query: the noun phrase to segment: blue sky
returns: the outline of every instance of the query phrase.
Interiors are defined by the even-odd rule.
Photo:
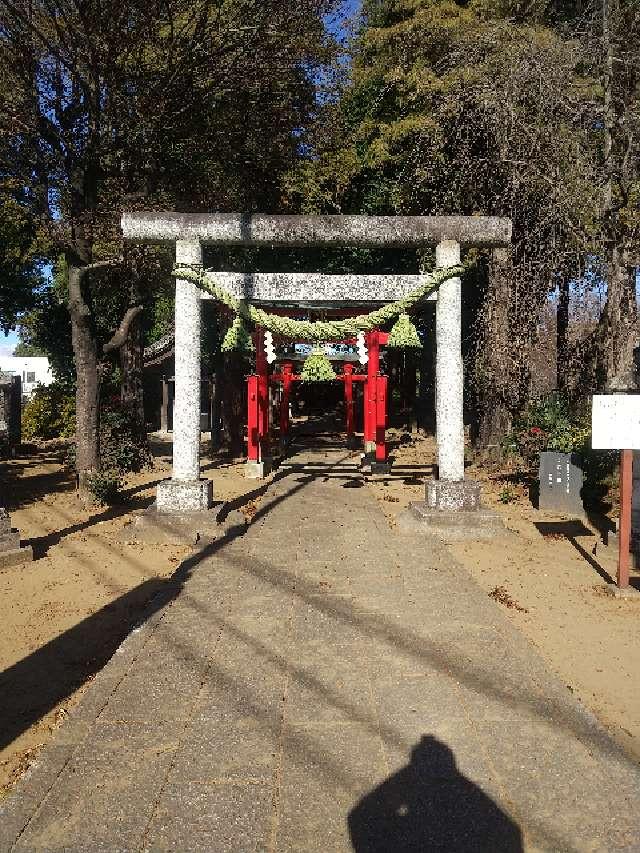
[[[18,341],[16,332],[12,332],[7,336],[0,334],[0,356],[5,355],[10,355],[12,352]]]

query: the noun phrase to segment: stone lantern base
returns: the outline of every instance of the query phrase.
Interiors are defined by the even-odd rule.
[[[21,546],[20,541],[20,535],[18,531],[11,528],[10,516],[4,509],[0,509],[0,569],[11,566],[18,566],[33,560],[33,552],[31,546]]]

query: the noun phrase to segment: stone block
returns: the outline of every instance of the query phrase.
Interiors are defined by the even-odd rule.
[[[434,510],[443,510],[452,512],[461,511],[476,510],[480,508],[481,502],[480,484],[471,480],[452,481],[440,480],[431,480],[426,483],[426,498],[425,503],[428,508]]]
[[[7,532],[0,534],[0,553],[21,548],[20,547],[20,535],[18,531],[12,529]]]
[[[6,534],[11,532],[11,524],[10,517],[6,510],[0,507],[0,535]]]
[[[604,588],[607,593],[614,598],[630,600],[640,602],[640,590],[639,590],[632,586],[622,587],[622,588],[613,583],[611,584],[607,584]]]
[[[273,469],[273,460],[269,457],[265,457],[259,462],[252,460],[247,460],[245,464],[245,477],[249,479],[263,479],[269,475]]]
[[[124,541],[133,541],[154,544],[184,544],[194,546],[204,538],[214,539],[228,532],[228,525],[219,521],[221,505],[218,504],[209,509],[202,509],[194,511],[182,511],[173,513],[162,511],[155,504],[124,528],[119,538]]]
[[[504,524],[501,516],[496,512],[487,508],[467,509],[442,509],[429,507],[425,502],[414,502],[410,504],[409,509],[398,516],[399,527],[403,530],[437,537],[447,541],[490,539],[504,534]]]
[[[0,507],[0,569],[12,566],[18,566],[33,560],[33,552],[31,546],[21,547],[19,531],[11,527],[10,517],[5,508]]]
[[[361,458],[360,469],[363,474],[380,475],[387,475],[391,473],[392,465],[390,461],[391,460],[379,461],[375,459],[375,452],[364,454]]]
[[[13,566],[19,566],[32,561],[33,559],[33,553],[31,545],[5,551],[0,551],[0,569],[7,568]]]
[[[539,472],[539,509],[554,512],[584,516],[584,511],[581,495],[581,490],[583,486],[583,474],[575,454],[561,453],[550,451],[540,453]]]
[[[211,507],[213,498],[213,484],[211,480],[204,478],[194,481],[167,480],[160,483],[157,489],[156,509],[158,513],[175,514],[181,514],[206,510]]]

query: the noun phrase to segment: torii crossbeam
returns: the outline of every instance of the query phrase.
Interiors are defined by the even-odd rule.
[[[175,245],[176,264],[202,264],[204,246],[354,246],[414,248],[436,246],[436,267],[450,267],[460,264],[461,247],[503,248],[511,242],[511,221],[505,218],[477,216],[287,216],[260,214],[199,214],[146,212],[124,212],[121,223],[125,241]],[[171,479],[158,485],[157,510],[164,513],[200,511],[212,505],[212,483],[200,476],[200,322],[202,293],[193,283],[177,279],[175,310],[175,394],[173,467]],[[452,277],[441,285],[436,299],[436,421],[439,475],[437,499],[462,508],[466,499],[464,480],[463,369],[461,345],[461,279]],[[393,301],[407,294],[416,281],[408,276],[335,276],[288,274],[226,275],[237,296],[265,302],[339,304]]]

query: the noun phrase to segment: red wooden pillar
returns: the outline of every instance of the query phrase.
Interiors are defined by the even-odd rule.
[[[264,331],[257,326],[254,338],[256,355],[256,371],[258,382],[258,427],[259,449],[259,462],[269,457],[269,383],[268,366],[264,346]]]
[[[385,434],[386,426],[387,391],[388,383],[388,377],[379,374],[376,378],[376,404],[375,413],[376,417],[375,432],[375,456],[376,462],[386,462],[387,458],[386,438]]]
[[[292,382],[293,366],[291,362],[285,362],[282,367],[282,391],[280,411],[280,438],[282,442],[288,439],[290,428],[289,412],[290,396],[290,391]]]
[[[380,363],[379,352],[379,332],[375,330],[368,333],[365,338],[368,352],[367,373],[367,379],[365,384],[364,417],[364,446],[365,454],[374,452],[376,436],[376,411],[377,387],[376,378],[379,372]]]
[[[620,515],[619,538],[619,552],[617,578],[617,586],[623,590],[629,586],[629,560],[631,533],[632,498],[633,476],[633,450],[622,450],[620,466]]]
[[[248,440],[247,455],[250,461],[258,462],[260,450],[259,445],[259,407],[258,376],[254,374],[247,377],[248,392],[247,396],[248,406],[247,431]]]
[[[354,368],[352,364],[345,363],[344,368],[344,388],[345,402],[346,424],[347,440],[348,444],[352,444],[355,436],[354,421],[353,383],[353,374]]]

